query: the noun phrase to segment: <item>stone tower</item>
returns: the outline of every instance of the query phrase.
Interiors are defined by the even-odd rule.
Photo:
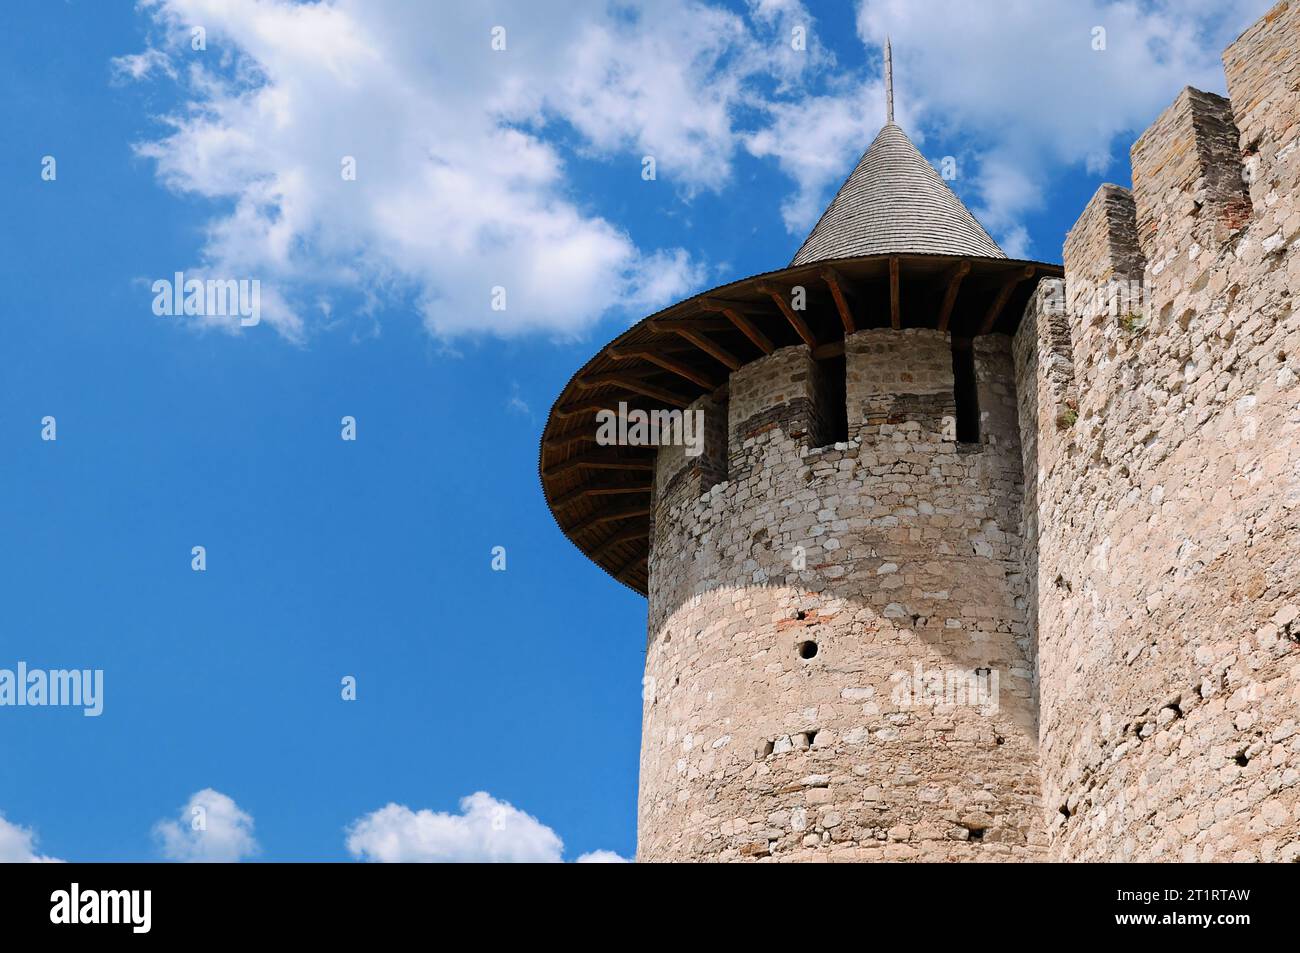
[[[1296,257],[1300,16],[1283,2],[1226,53],[1231,101],[1188,89],[1134,146],[1134,191],[1104,185],[1065,241],[1065,266],[1008,259],[891,118],[786,268],[719,287],[643,320],[595,356],[560,394],[542,439],[541,472],[548,503],[565,534],[611,575],[649,597],[637,853],[640,860],[1292,859],[1300,853],[1297,523],[1300,506],[1300,331],[1292,304],[1300,278]],[[596,415],[617,409],[626,421],[655,420],[654,444],[626,426],[612,446]]]

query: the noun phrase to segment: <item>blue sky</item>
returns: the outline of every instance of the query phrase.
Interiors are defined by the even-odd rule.
[[[879,38],[893,34],[899,119],[929,158],[957,157],[956,189],[1009,252],[1059,262],[1062,236],[1101,181],[1128,182],[1127,146],[1187,82],[1222,92],[1217,55],[1267,4],[1108,5],[818,4],[810,10],[791,0],[635,5],[497,4],[454,15],[433,5],[164,2],[11,3],[0,39],[5,320],[0,328],[0,667],[104,669],[104,714],[88,719],[76,708],[0,708],[0,859],[573,859],[596,850],[633,855],[645,602],[589,564],[554,527],[537,484],[537,442],[549,403],[594,349],[636,318],[691,292],[784,264],[882,122]],[[155,316],[150,284],[178,272],[262,280],[262,323],[242,330],[196,318]],[[208,808],[213,830],[187,831],[189,806]],[[496,284],[511,293],[505,313],[486,306]],[[506,25],[507,50],[490,50],[491,27]],[[342,416],[357,418],[357,441],[340,440]],[[789,49],[793,27],[807,27],[808,50]],[[491,571],[492,547],[507,547],[507,571]],[[190,570],[194,545],[207,547],[207,571]],[[1091,49],[1091,26],[1106,26],[1107,50]],[[344,155],[358,160],[355,183],[338,175]],[[358,700],[339,698],[345,675],[357,678]],[[44,416],[57,418],[57,441],[40,439]],[[192,24],[204,23],[206,50],[192,50]],[[657,157],[657,180],[641,179],[644,155]],[[56,158],[57,178],[42,180],[42,157]]]

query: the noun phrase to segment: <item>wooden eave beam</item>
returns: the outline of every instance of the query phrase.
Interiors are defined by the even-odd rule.
[[[633,570],[638,568],[648,560],[648,549],[644,552],[640,552],[618,569],[611,571],[611,575],[620,582],[627,582],[626,576]]]
[[[582,520],[567,529],[569,535],[574,535],[598,525],[649,515],[651,507],[647,504],[615,510],[597,510]]]
[[[610,385],[622,388],[679,408],[686,408],[692,399],[649,383],[633,375],[621,372],[608,372],[575,379],[574,384],[581,389],[590,389],[605,385]]]
[[[595,496],[611,496],[618,495],[647,494],[651,492],[652,488],[650,483],[638,484],[602,485],[581,487],[556,499],[552,504],[552,509],[558,509],[566,507],[582,499]]]
[[[845,341],[839,340],[820,345],[812,350],[812,355],[815,360],[825,360],[831,358],[842,356],[845,352]]]
[[[726,302],[706,298],[701,300],[700,304],[702,308],[722,314],[758,348],[765,354],[771,354],[776,349],[770,339],[751,321],[737,310],[734,305]]]
[[[1033,265],[1027,265],[1020,269],[1017,269],[1005,277],[993,301],[990,306],[978,333],[982,335],[990,333],[1015,288],[1022,282],[1033,276],[1035,269]]]
[[[716,389],[718,382],[702,372],[670,356],[648,349],[616,347],[608,347],[605,352],[612,358],[620,361],[634,359],[641,359],[692,382],[709,391]]]
[[[595,432],[584,432],[546,437],[545,446],[549,449],[560,449],[582,443],[595,443],[597,439]]]
[[[579,455],[545,470],[545,475],[549,478],[555,478],[580,468],[626,471],[653,472],[655,465],[653,455],[640,458],[617,454],[593,452]]]
[[[685,325],[695,324],[693,321],[650,321],[650,331],[664,333],[672,332],[691,343],[713,359],[724,365],[731,371],[740,371],[742,360],[726,348],[696,330]],[[732,328],[731,321],[727,321],[728,328]]]
[[[640,539],[648,539],[649,531],[648,525],[644,524],[622,529],[593,549],[589,555],[594,560],[598,560],[615,546],[623,543],[634,542]]]
[[[761,283],[756,286],[759,291],[770,296],[799,336],[809,348],[814,348],[818,345],[816,338],[804,319],[791,308],[790,304],[786,299],[786,293],[780,289],[765,283]]]
[[[844,289],[844,282],[842,276],[831,267],[824,267],[821,272],[821,276],[829,288],[840,316],[846,335],[855,332],[856,328],[854,317],[848,303]]]
[[[724,318],[656,318],[650,320],[649,324],[652,330],[661,331],[674,331],[684,330],[700,332],[732,330],[734,326],[730,321]]]
[[[553,415],[559,419],[567,419],[578,416],[593,415],[599,411],[612,409],[608,400],[604,401],[590,401],[558,408],[553,411]]]
[[[971,261],[964,259],[950,271],[944,296],[938,318],[938,331],[947,332],[951,314],[963,279],[971,271]]]

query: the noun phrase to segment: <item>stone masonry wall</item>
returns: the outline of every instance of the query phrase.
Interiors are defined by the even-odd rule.
[[[874,330],[853,334],[846,343],[849,442],[815,448],[817,382],[806,347],[785,348],[732,374],[730,389],[730,478],[697,495],[685,492],[657,498],[652,554],[637,858],[644,860],[999,860],[1038,857],[1046,846],[1039,795],[1020,527],[1020,448],[1012,400],[1009,340],[992,336],[979,344],[975,362],[981,405],[989,408],[983,443],[961,448],[952,440],[953,386],[950,342],[941,332]]]
[[[1300,284],[1296,66],[1300,35],[1300,6],[1281,2],[1226,53],[1230,101],[1188,89],[1133,147],[1133,210],[1123,189],[1105,186],[1065,243],[1069,295],[1044,284],[1031,302],[1014,344],[1024,450],[1026,532],[1038,540],[1023,552],[1035,597],[1029,615],[1038,642],[1042,791],[1050,822],[1050,856],[1064,860],[1300,860],[1300,557],[1300,319],[1294,307]],[[1146,301],[1140,313],[1085,310],[1075,289],[1110,274],[1144,281]]]

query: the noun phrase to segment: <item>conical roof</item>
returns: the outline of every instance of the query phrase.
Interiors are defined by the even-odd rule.
[[[1006,255],[917,149],[903,130],[891,120],[883,127],[795,255],[790,266],[874,254],[936,254],[1005,259]]]

